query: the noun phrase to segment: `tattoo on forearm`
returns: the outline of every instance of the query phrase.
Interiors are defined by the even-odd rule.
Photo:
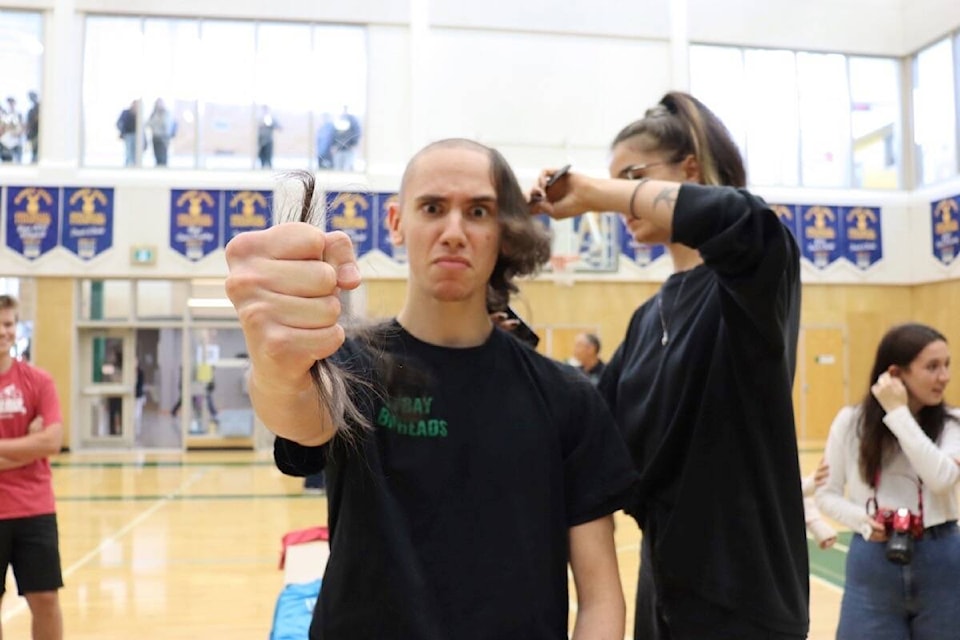
[[[679,187],[674,186],[670,186],[665,188],[653,199],[652,208],[655,210],[658,204],[662,202],[667,206],[668,210],[673,210],[675,206],[678,197]]]

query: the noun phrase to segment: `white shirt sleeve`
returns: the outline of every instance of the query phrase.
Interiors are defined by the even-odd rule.
[[[864,531],[864,526],[870,519],[864,504],[855,504],[845,497],[845,488],[849,478],[851,482],[855,481],[859,470],[856,462],[859,458],[858,439],[854,437],[857,424],[857,410],[853,407],[845,407],[839,411],[831,426],[824,455],[825,461],[829,466],[829,474],[825,484],[817,488],[815,494],[817,506],[823,514],[845,525],[854,531]]]
[[[956,460],[960,436],[954,420],[947,420],[940,438],[941,446],[934,442],[923,432],[906,405],[884,415],[883,421],[898,440],[902,450],[923,482],[932,491],[938,493],[950,490],[960,479],[960,467]]]

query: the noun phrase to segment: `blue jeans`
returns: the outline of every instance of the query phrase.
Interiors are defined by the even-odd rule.
[[[885,553],[886,544],[866,542],[858,533],[853,536],[846,563],[846,581],[836,639],[841,640],[960,640],[960,620],[957,613],[960,609],[960,531],[955,524],[942,525],[915,542],[912,563],[902,566],[887,560]]]

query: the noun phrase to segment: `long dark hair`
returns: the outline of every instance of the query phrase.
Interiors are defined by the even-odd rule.
[[[861,439],[859,463],[861,477],[870,487],[874,486],[877,473],[881,468],[885,457],[897,450],[897,439],[882,421],[885,412],[870,390],[873,383],[892,366],[907,368],[930,343],[947,340],[940,332],[929,326],[917,323],[909,323],[896,326],[887,331],[879,343],[868,383],[868,389],[860,404],[861,409],[858,430]],[[949,416],[945,402],[937,405],[923,407],[915,418],[927,436],[934,442],[938,439]]]
[[[704,184],[742,187],[746,186],[746,173],[741,155],[724,124],[700,101],[687,93],[671,92],[666,94],[656,106],[646,111],[644,117],[628,125],[618,133],[611,145],[611,149],[628,140],[644,151],[651,152],[663,152],[668,154],[668,162],[679,162],[689,155],[693,155],[699,163],[701,178]]]

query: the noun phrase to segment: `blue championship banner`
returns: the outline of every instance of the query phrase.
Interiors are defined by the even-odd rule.
[[[329,192],[325,194],[326,200],[326,231],[343,231],[353,240],[355,255],[359,258],[368,253],[374,248],[374,236],[375,232],[374,217],[374,195],[369,193],[341,192]]]
[[[775,205],[770,205],[770,209],[774,211],[780,220],[791,232],[796,240],[799,236],[799,208],[795,205],[787,205],[777,204]]]
[[[576,238],[576,246],[579,258],[575,266],[576,271],[617,271],[617,221],[619,215],[611,213],[595,213],[591,212],[574,218],[573,227]]]
[[[390,192],[382,192],[373,195],[376,202],[376,221],[375,248],[399,263],[407,263],[406,250],[404,246],[394,246],[391,240],[388,217],[389,206],[398,201],[398,194]]]
[[[7,187],[6,218],[6,247],[31,260],[38,258],[55,247],[58,242],[60,189],[37,187],[12,187]]]
[[[956,256],[960,242],[960,204],[960,196],[950,197],[931,204],[933,252],[937,259],[946,265],[950,264]]]
[[[90,260],[112,247],[114,215],[114,188],[90,188],[65,188],[63,192],[64,198],[64,210],[61,222],[61,245],[84,260]]]
[[[273,195],[271,191],[261,191],[241,190],[225,192],[226,206],[223,239],[224,245],[241,232],[267,229],[272,225],[272,199]]]
[[[840,219],[836,208],[820,205],[800,207],[802,212],[799,222],[801,234],[799,243],[802,255],[817,268],[823,269],[839,259],[841,251]]]
[[[619,238],[619,245],[621,253],[636,264],[642,267],[646,267],[661,257],[666,253],[666,247],[661,244],[654,244],[637,242],[626,225],[623,216],[616,215]]]
[[[844,257],[858,268],[865,270],[877,263],[883,257],[881,223],[881,209],[876,207],[841,207],[839,212],[842,223],[844,246]]]
[[[175,251],[193,261],[198,261],[221,247],[221,217],[223,195],[223,191],[189,190],[176,189],[171,191],[170,232],[169,246]]]

